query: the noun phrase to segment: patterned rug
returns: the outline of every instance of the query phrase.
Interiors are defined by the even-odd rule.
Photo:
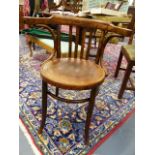
[[[106,136],[112,132],[127,115],[133,111],[134,107],[134,102],[135,100],[133,91],[125,91],[122,100],[118,99],[117,96],[120,86],[123,74],[122,71],[117,79],[113,78],[114,73],[121,45],[117,45],[109,44],[106,48],[104,56],[104,63],[108,70],[109,74],[104,83],[101,85],[99,93],[96,99],[95,105],[91,122],[90,131],[90,144],[87,146],[84,145],[84,128],[87,111],[87,103],[83,104],[69,104],[61,102],[51,98],[48,98],[48,107],[46,123],[45,127],[41,136],[37,134],[38,129],[40,125],[41,119],[41,80],[39,71],[40,65],[48,56],[45,51],[37,47],[32,58],[29,57],[28,49],[23,36],[20,36],[20,60],[19,75],[20,87],[19,91],[20,101],[19,105],[20,113],[20,118],[29,132],[35,144],[43,154],[50,155],[79,155],[89,154],[92,152],[92,148],[95,148],[97,144],[101,143]],[[79,92],[75,91],[67,91],[61,90],[61,95],[69,99],[75,99],[84,98],[89,95],[89,91],[83,91]],[[50,87],[51,91],[55,91],[53,87]],[[125,67],[125,59],[123,64]]]

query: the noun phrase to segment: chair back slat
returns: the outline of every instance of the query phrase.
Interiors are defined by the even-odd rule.
[[[57,49],[56,47],[57,53],[57,58],[60,58],[61,56],[61,34],[60,29],[57,29],[57,36],[56,34],[57,38],[56,36],[56,41],[53,42],[57,42],[56,43]]]
[[[78,46],[79,42],[80,28],[78,27],[76,27],[76,32],[75,41],[75,45],[74,58],[77,58],[78,52]]]
[[[86,34],[86,30],[84,28],[82,31],[82,35],[81,46],[80,59],[84,58],[84,52],[85,44]]]
[[[88,59],[90,51],[92,41],[93,31],[91,30],[89,30],[89,34],[87,47],[86,52],[86,59]]]
[[[71,57],[72,53],[72,26],[69,26],[69,57]]]
[[[67,52],[67,57],[71,57],[83,59],[89,59],[90,56],[91,44],[94,38],[93,37],[93,32],[97,30],[101,32],[101,36],[99,38],[99,44],[97,44],[96,49],[93,54],[96,63],[98,64],[102,55],[108,39],[108,34],[112,32],[113,33],[123,36],[127,36],[127,37],[132,35],[132,30],[127,29],[112,25],[113,24],[106,23],[99,20],[82,18],[69,16],[54,15],[50,17],[42,17],[37,18],[31,17],[24,17],[23,21],[21,20],[25,24],[44,24],[48,25],[49,24],[53,25],[55,24],[61,26],[61,25],[65,25],[69,27],[68,35],[68,39],[62,40],[61,37],[60,29],[56,30],[54,30],[55,34],[54,41],[54,47],[56,50],[57,54],[57,58],[59,58],[63,56],[64,52]]]
[[[96,63],[98,64],[101,56],[104,48],[105,46],[104,41],[107,39],[105,37],[107,32],[105,31],[101,31],[101,35],[99,41],[99,43],[96,55],[95,60]]]

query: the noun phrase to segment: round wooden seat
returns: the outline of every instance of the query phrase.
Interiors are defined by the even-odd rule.
[[[60,88],[78,90],[89,89],[98,85],[102,83],[105,77],[105,73],[103,69],[100,66],[89,60],[80,59],[68,58],[62,58],[58,59],[54,59],[44,63],[41,68],[41,74],[42,78],[50,84],[56,86]]]

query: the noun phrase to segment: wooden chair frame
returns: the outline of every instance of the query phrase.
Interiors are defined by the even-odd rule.
[[[120,35],[126,36],[130,36],[132,33],[132,31],[127,29],[118,27],[108,23],[102,22],[98,20],[95,20],[75,17],[69,16],[57,15],[53,15],[53,16],[45,18],[46,17],[39,18],[29,17],[25,17],[19,21],[31,25],[38,24],[42,24],[47,25],[44,27],[48,28],[48,24],[68,25],[69,27],[69,37],[70,35],[69,44],[69,50],[68,57],[70,57],[66,60],[78,60],[78,62],[84,62],[84,64],[88,62],[93,64],[92,66],[96,66],[99,67],[101,58],[103,54],[104,50],[105,47],[109,39],[110,38],[105,36],[109,33],[107,32],[113,32]],[[99,90],[99,86],[101,85],[104,80],[105,73],[104,70],[100,69],[102,73],[102,78],[94,83],[90,84],[85,83],[81,86],[80,87],[79,83],[76,85],[68,85],[52,81],[45,77],[43,71],[43,66],[53,61],[56,56],[56,60],[63,60],[63,58],[61,58],[60,41],[60,31],[51,30],[51,36],[53,37],[54,41],[54,47],[55,51],[51,55],[45,62],[43,62],[41,71],[42,81],[42,120],[41,125],[39,129],[39,134],[41,134],[43,130],[45,123],[46,119],[47,107],[47,95],[49,95],[56,99],[69,103],[79,103],[88,101],[89,102],[88,106],[88,110],[85,127],[85,142],[86,146],[89,142],[89,128],[95,102],[95,98]],[[90,97],[85,99],[77,100],[70,100],[62,98],[59,95],[59,88],[73,90],[91,90],[90,93]],[[95,29],[100,29],[102,32],[96,56],[94,60],[94,63],[92,61],[88,60],[89,58],[89,53],[91,46],[92,34]],[[73,57],[73,59],[71,55],[72,49],[72,28],[76,26],[76,38],[74,42],[75,44],[75,49]],[[84,53],[85,43],[85,34],[87,30],[90,33],[89,38],[88,45],[86,50],[86,54],[85,58],[83,55]],[[54,94],[48,90],[48,84],[51,85],[55,86],[56,88],[55,94]],[[78,49],[78,44],[80,39],[81,41],[81,51],[79,59],[77,53]]]
[[[121,99],[125,90],[133,90],[134,92],[135,88],[134,84],[131,78],[130,77],[131,72],[133,72],[133,70],[132,70],[135,65],[135,60],[131,60],[130,58],[126,53],[123,48],[124,47],[122,47],[119,57],[118,62],[116,68],[115,74],[114,77],[116,78],[118,76],[119,70],[124,70],[125,72],[125,73],[120,89],[118,94],[118,98]],[[120,67],[121,65],[121,61],[122,63],[123,55],[126,59],[128,64],[127,65],[126,69]],[[131,87],[127,87],[127,82],[129,81],[131,85]]]

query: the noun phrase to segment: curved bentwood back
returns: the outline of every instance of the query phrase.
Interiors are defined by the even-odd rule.
[[[71,57],[83,59],[88,59],[90,54],[91,44],[93,39],[93,35],[92,34],[97,31],[100,31],[99,43],[96,48],[97,48],[97,51],[95,55],[95,61],[98,65],[101,56],[103,55],[104,49],[108,41],[111,39],[109,34],[112,32],[117,35],[122,36],[129,36],[129,38],[132,34],[132,30],[115,26],[112,24],[104,22],[99,20],[70,16],[58,15],[53,15],[49,17],[41,17],[37,18],[33,17],[25,17],[20,21],[22,22],[31,25],[35,25],[40,24],[50,31],[52,37],[54,41],[54,45],[57,57],[58,58],[60,58],[62,54],[61,53],[61,49],[64,47],[61,47],[61,43],[60,34],[61,34],[60,29],[54,30],[53,30],[47,25],[58,25],[59,28],[62,25],[67,25],[68,27],[68,57]],[[87,43],[87,44],[84,43],[88,42]]]

